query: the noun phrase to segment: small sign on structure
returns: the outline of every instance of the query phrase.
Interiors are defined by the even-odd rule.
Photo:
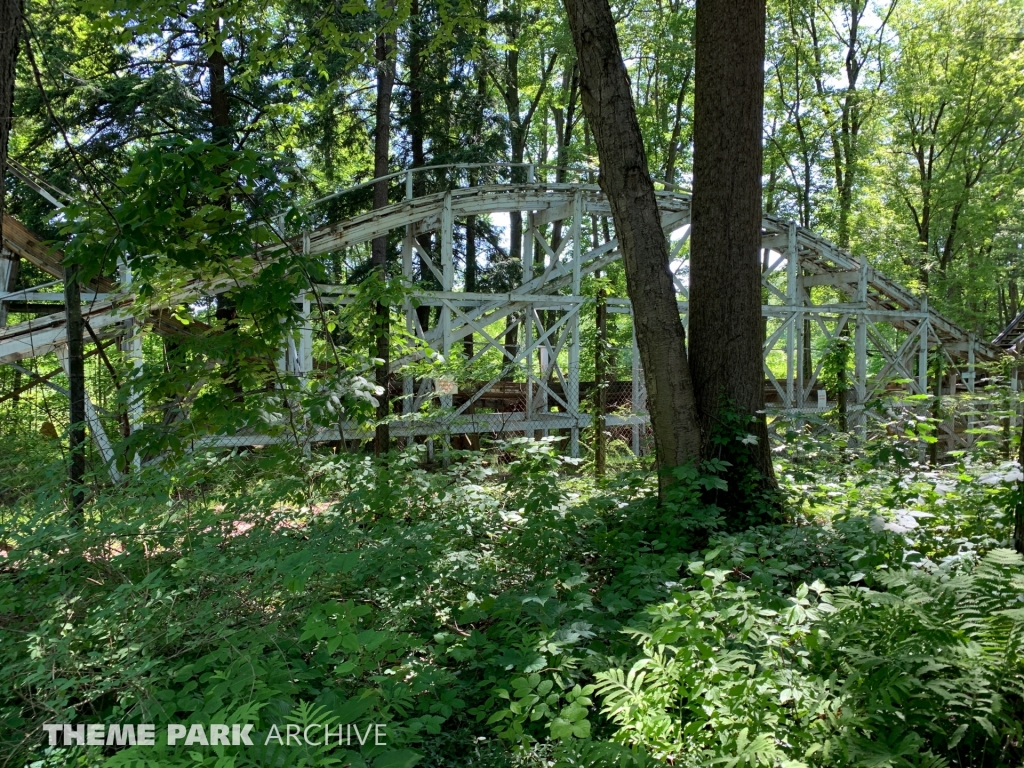
[[[434,382],[435,392],[439,395],[454,395],[458,393],[458,387],[456,382],[453,377],[444,376],[435,379]]]

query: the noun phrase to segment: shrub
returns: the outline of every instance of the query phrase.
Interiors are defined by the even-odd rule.
[[[707,569],[698,561],[689,566],[696,575],[670,601],[648,608],[645,622],[626,631],[640,643],[641,653],[631,665],[598,673],[597,689],[604,710],[619,727],[619,740],[647,747],[656,756],[677,765],[892,766],[1007,766],[1020,764],[1024,708],[1024,559],[1008,550],[994,550],[973,568],[957,573],[901,569],[877,574],[881,591],[861,586],[830,588],[820,581],[800,586],[792,597],[737,582],[727,569]]]

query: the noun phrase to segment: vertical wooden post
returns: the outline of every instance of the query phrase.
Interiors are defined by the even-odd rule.
[[[854,421],[859,439],[863,441],[866,437],[866,415],[865,411],[867,396],[867,319],[868,265],[866,257],[860,257],[860,271],[857,294],[857,305],[854,348],[856,407],[856,415]]]
[[[412,284],[413,276],[414,224],[410,223],[406,227],[402,247],[402,275],[408,286]],[[411,415],[413,409],[414,389],[415,385],[412,376],[405,376],[403,380],[403,415]],[[416,323],[416,314],[410,298],[406,297],[403,304],[406,332],[410,337],[415,335]],[[405,202],[411,202],[414,196],[413,170],[407,170],[405,178]],[[406,439],[407,446],[411,443],[412,437]]]
[[[69,453],[70,459],[69,476],[70,505],[74,524],[81,524],[85,497],[84,483],[85,465],[85,425],[86,421],[85,404],[84,348],[83,337],[84,325],[81,312],[81,300],[78,265],[64,265],[64,284],[67,340],[67,360],[66,371],[69,382]]]
[[[442,290],[450,293],[454,287],[453,233],[454,223],[452,211],[452,194],[449,190],[445,195],[442,206],[441,222],[440,226],[441,244]],[[451,353],[452,341],[452,311],[447,304],[442,303],[440,310],[440,323],[442,342],[442,353],[447,361]],[[452,394],[445,394],[440,397],[442,407],[451,409],[453,400]]]
[[[796,223],[791,221],[788,228],[787,257],[787,289],[786,296],[790,311],[786,320],[789,324],[786,334],[786,401],[783,408],[790,410],[797,407],[796,396],[797,379],[800,368],[797,356],[801,355],[799,334],[802,329],[801,317],[797,310],[798,303],[797,286],[799,267],[796,240]]]
[[[0,295],[13,290],[16,283],[19,269],[20,261],[18,257],[8,252],[0,246]],[[7,323],[7,309],[6,302],[0,299],[0,328],[6,327]]]
[[[934,436],[936,440],[928,446],[929,463],[933,466],[938,464],[939,453],[941,405],[943,378],[943,354],[942,347],[938,345],[935,363],[934,380],[934,388],[932,408],[932,416],[935,428]]]
[[[523,283],[529,282],[533,277],[534,244],[535,234],[535,216],[531,210],[527,216],[521,251]],[[534,396],[533,353],[523,355],[526,371],[526,408],[525,419],[529,421],[533,420],[535,407]],[[534,327],[533,314],[535,310],[535,305],[531,303],[523,309],[522,330],[524,336],[523,349],[527,350],[533,345],[533,331]],[[528,167],[527,180],[531,185],[534,181],[534,169],[532,165]]]
[[[968,369],[965,383],[969,392],[974,393],[976,384],[976,359],[975,355],[976,341],[976,337],[973,331],[969,333],[968,342]]]
[[[579,426],[580,422],[579,403],[580,368],[580,321],[583,303],[576,303],[568,310],[575,314],[571,321],[571,336],[569,353],[568,376],[569,380],[566,384],[566,394],[569,413],[574,425],[570,428],[570,456],[574,458],[579,457]],[[583,252],[581,240],[582,234],[582,193],[578,188],[574,194],[572,236],[573,240],[572,261],[572,282],[571,293],[578,302],[582,302],[581,291],[581,259]]]
[[[928,360],[929,338],[928,303],[927,297],[923,298],[921,311],[923,316],[920,322],[918,333],[919,337],[918,360],[918,377],[917,386],[918,394],[924,395],[928,394]]]
[[[454,285],[453,229],[454,223],[452,208],[452,194],[449,190],[445,195],[442,205],[440,229],[441,266],[442,270],[442,292],[452,292]],[[446,302],[442,300],[439,319],[442,343],[442,353],[446,361],[450,360],[452,344],[452,311]],[[450,410],[453,406],[453,397],[451,393],[441,394],[439,399],[442,408]],[[446,435],[442,442],[443,460],[447,467],[448,455],[451,444],[450,436]]]
[[[132,362],[133,369],[128,381],[129,393],[129,399],[127,409],[129,433],[134,433],[141,425],[144,401],[144,393],[139,389],[136,380],[140,373],[144,363],[143,353],[142,326],[136,318],[131,318],[125,322],[125,334],[122,341],[122,350]],[[119,265],[119,278],[121,290],[130,291],[133,278],[131,269],[122,258]],[[141,456],[136,453],[133,458],[132,463],[136,470],[141,467]]]
[[[308,293],[304,292],[301,298],[301,312],[302,324],[300,330],[300,338],[298,359],[299,373],[304,381],[309,376],[313,369],[312,342],[312,328],[310,320],[311,308],[311,301]]]

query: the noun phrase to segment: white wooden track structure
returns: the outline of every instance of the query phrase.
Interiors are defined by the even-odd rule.
[[[457,392],[433,380],[404,379],[399,419],[390,428],[394,436],[565,432],[570,454],[578,455],[580,430],[592,423],[591,407],[580,396],[581,355],[581,316],[593,310],[595,298],[581,294],[582,279],[620,259],[617,241],[594,234],[613,230],[608,202],[587,170],[574,183],[553,183],[537,177],[548,172],[530,165],[514,168],[506,165],[426,167],[385,176],[397,203],[338,221],[323,220],[306,231],[287,234],[292,245],[315,257],[364,246],[378,237],[400,232],[402,274],[413,283],[415,266],[429,268],[441,289],[415,291],[416,303],[438,308],[436,325],[424,331],[411,301],[400,309],[408,329],[446,357],[462,350],[462,339],[473,336],[475,356],[500,354],[505,368],[488,383],[462,384]],[[783,355],[785,374],[778,376],[765,364],[768,409],[792,414],[821,409],[822,346],[840,335],[852,339],[851,421],[862,424],[865,404],[897,385],[904,394],[928,393],[929,351],[940,350],[946,361],[943,392],[975,389],[975,364],[995,360],[1002,351],[980,340],[871,267],[865,257],[851,255],[797,224],[765,215],[762,248],[766,359]],[[508,293],[467,292],[454,242],[467,216],[486,217],[499,228],[517,214],[523,222],[521,281]],[[128,272],[119,278],[95,281],[83,298],[83,315],[98,336],[122,335],[122,348],[141,356],[140,332],[173,333],[164,313],[143,328],[126,321],[125,310],[135,303]],[[45,293],[45,286],[16,291],[6,290],[21,258],[60,279],[60,255],[41,246],[38,239],[12,219],[6,219],[0,270],[0,326],[6,325],[6,308],[16,301],[60,301],[62,293]],[[0,365],[63,350],[67,342],[62,307],[56,303],[54,313],[0,329]],[[680,190],[664,189],[657,194],[683,321],[686,317],[690,196]],[[640,432],[646,422],[642,373],[633,339],[628,407],[606,417],[609,426],[630,429],[633,449],[639,451]],[[311,317],[282,354],[281,367],[287,375],[305,376],[313,370],[312,339],[317,330]],[[227,281],[189,284],[163,305],[189,303],[228,290]],[[517,382],[523,399],[512,411],[478,408],[509,382]],[[256,434],[205,437],[205,445],[260,444],[273,439]],[[439,190],[414,196],[416,172],[444,179]],[[319,303],[343,302],[349,288],[317,285]],[[373,184],[373,180],[315,202],[306,208],[312,221],[328,202]],[[610,297],[608,312],[631,315],[633,309],[627,297]],[[413,417],[428,400],[441,405],[440,415],[427,421]],[[105,457],[111,448],[95,415],[92,430]],[[306,436],[310,442],[339,439],[337,428]],[[436,245],[428,254],[417,239],[430,232]],[[309,294],[297,297],[307,318],[314,303]],[[817,361],[809,357],[808,331],[816,337]],[[554,246],[549,231],[556,221],[563,235]],[[365,436],[365,428],[352,424],[345,437]],[[507,348],[505,336],[514,330],[517,344]],[[815,294],[828,294],[827,303],[814,303]]]

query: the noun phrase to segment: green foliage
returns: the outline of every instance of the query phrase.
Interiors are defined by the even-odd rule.
[[[881,592],[858,586],[829,587],[819,579],[788,594],[757,586],[744,571],[709,567],[703,560],[689,563],[692,576],[671,601],[648,609],[645,623],[626,631],[641,644],[642,655],[629,666],[599,673],[597,687],[606,713],[620,726],[619,738],[646,746],[660,757],[675,756],[678,764],[915,766],[922,765],[1007,765],[1019,739],[1024,701],[1024,657],[1020,652],[1024,630],[1022,558],[1009,550],[993,550],[975,568],[956,574],[901,569],[878,575]]]
[[[722,482],[713,474],[682,473],[669,504],[658,506],[652,476],[641,472],[611,477],[599,492],[557,455],[552,441],[515,440],[490,453],[450,454],[447,468],[428,466],[422,445],[380,460],[354,454],[320,455],[268,448],[237,456],[198,455],[137,474],[129,488],[104,490],[91,499],[83,528],[68,531],[58,495],[43,493],[5,519],[0,535],[10,547],[0,575],[1,665],[0,714],[11,764],[147,764],[326,765],[420,758],[420,765],[534,766],[675,765],[1011,765],[1020,757],[1022,586],[1020,559],[1000,549],[1016,469],[964,457],[956,468],[919,468],[893,448],[857,452],[822,437],[794,436],[778,462],[796,522],[730,532],[716,528],[718,512],[704,497]],[[218,722],[253,722],[258,735],[292,722],[387,723],[389,752],[258,748],[132,748],[116,752],[40,748],[42,722],[156,722]]]
[[[833,338],[821,360],[821,372],[818,378],[820,384],[833,399],[837,398],[841,389],[849,388],[848,368],[852,359],[852,340],[848,334],[844,336],[841,332]]]
[[[755,455],[756,446],[768,437],[758,425],[756,417],[741,413],[729,403],[723,403],[718,412],[715,427],[709,440],[701,470],[703,474],[716,477],[714,481],[701,480],[706,489],[702,499],[707,504],[722,508],[721,526],[733,530],[742,530],[779,519],[781,511],[781,497],[772,480],[766,476]],[[692,481],[697,476],[690,473]]]

